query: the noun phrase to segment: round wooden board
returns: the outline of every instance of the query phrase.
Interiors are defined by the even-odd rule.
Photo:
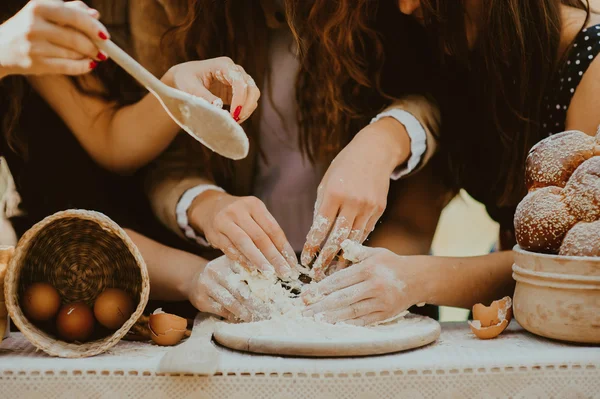
[[[387,324],[370,328],[371,332],[360,336],[353,334],[344,334],[342,329],[340,334],[335,336],[301,336],[287,331],[269,330],[265,327],[255,328],[259,323],[233,324],[219,322],[213,334],[214,340],[225,347],[241,351],[265,354],[314,357],[340,357],[378,355],[408,350],[428,345],[438,339],[441,331],[440,323],[430,318],[416,315],[409,315],[404,318]]]

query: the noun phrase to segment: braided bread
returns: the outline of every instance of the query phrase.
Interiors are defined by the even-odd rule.
[[[588,256],[600,256],[600,170],[600,129],[595,138],[578,131],[567,131],[545,139],[532,148],[527,158],[526,171],[526,184],[529,191],[517,208],[514,221],[517,242],[521,248],[531,251],[553,254]]]

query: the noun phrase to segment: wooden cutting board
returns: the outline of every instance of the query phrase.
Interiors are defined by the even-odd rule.
[[[437,340],[441,331],[440,323],[430,318],[416,315],[409,315],[404,318],[385,324],[373,327],[357,327],[346,325],[327,326],[307,319],[302,321],[281,319],[253,323],[235,324],[218,322],[212,337],[216,342],[226,347],[237,350],[265,354],[314,357],[336,357],[377,355],[402,351],[424,346]]]

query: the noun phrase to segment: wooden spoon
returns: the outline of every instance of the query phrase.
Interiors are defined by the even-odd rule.
[[[249,141],[244,131],[228,112],[213,105],[201,98],[171,87],[163,83],[142,66],[112,41],[96,41],[97,46],[133,77],[150,91],[160,102],[171,118],[185,131],[208,148],[225,157],[235,160],[245,158],[249,150]]]

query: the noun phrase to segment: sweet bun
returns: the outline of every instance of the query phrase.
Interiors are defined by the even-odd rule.
[[[559,252],[560,255],[571,256],[600,256],[600,220],[590,223],[582,222],[575,225],[566,235]]]
[[[595,155],[597,142],[593,137],[579,131],[569,131],[554,135],[540,142],[532,148],[528,156],[526,166],[526,183],[528,190],[533,190],[538,188],[550,186],[565,187],[570,177],[581,164]]]
[[[567,131],[545,139],[532,148],[527,158],[526,171],[526,182],[529,192],[517,208],[514,221],[516,238],[520,247],[528,251],[556,254],[587,256],[600,256],[600,225],[600,173],[600,129],[595,138],[578,131]]]
[[[566,205],[563,201],[563,190],[559,187],[545,187],[531,192],[522,200],[517,209],[515,217],[515,228],[516,238],[520,247],[528,251],[548,253],[558,253],[565,235],[574,226],[577,221],[574,216],[570,214]]]
[[[564,192],[565,202],[569,208],[571,214],[581,221],[590,222],[600,219],[600,156],[585,161],[573,174],[566,186]]]

